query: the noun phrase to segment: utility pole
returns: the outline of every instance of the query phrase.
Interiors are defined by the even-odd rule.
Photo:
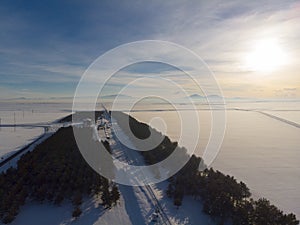
[[[14,111],[14,131],[16,131],[16,115]]]

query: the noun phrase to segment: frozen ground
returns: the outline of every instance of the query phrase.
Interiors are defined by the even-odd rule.
[[[7,170],[8,168],[12,167],[16,167],[18,161],[22,155],[29,151],[32,151],[35,147],[37,145],[41,143],[48,138],[53,134],[53,132],[49,132],[42,135],[38,138],[32,143],[31,142],[30,146],[26,147],[25,151],[22,152],[22,154],[18,154],[17,156],[10,160],[6,163],[0,167],[0,173]],[[14,152],[11,152],[6,155],[6,157],[11,154]]]
[[[105,224],[113,225],[122,224],[127,225],[134,224],[132,225],[153,224],[150,221],[155,208],[149,192],[145,186],[139,187],[138,186],[134,187],[122,185],[119,185],[121,196],[120,203],[115,207],[109,210],[105,210],[99,205],[99,201],[90,198],[85,200],[82,206],[83,213],[77,220],[73,219],[71,215],[72,209],[72,205],[69,203],[64,203],[61,207],[47,204],[40,204],[35,202],[31,202],[22,207],[19,214],[16,219],[12,224],[13,225],[25,224],[25,221],[33,225],[38,225],[42,224],[47,225],[65,225],[69,224],[88,225],[100,225]],[[157,185],[151,185],[156,196],[166,213],[172,224],[197,224],[210,225],[214,224],[208,216],[204,215],[201,211],[201,203],[188,197],[183,202],[183,204],[178,210],[173,204],[172,200],[166,197],[164,190],[166,189],[167,182],[163,182]],[[124,149],[116,149],[116,154],[120,157],[125,157]],[[140,155],[135,156],[140,158]]]
[[[70,114],[70,112],[63,112],[59,111],[55,112],[48,112],[46,108],[45,111],[4,111],[0,110],[0,116],[2,125],[3,124],[14,124],[14,117],[15,119],[16,124],[33,123],[50,123],[60,118]]]
[[[238,179],[247,183],[255,197],[266,197],[286,212],[294,212],[300,219],[300,153],[299,149],[300,143],[300,129],[255,112],[235,111],[229,110],[227,128],[225,138],[219,154],[213,164],[214,167],[226,173],[233,175]],[[129,190],[123,187],[119,187],[126,200],[122,199],[118,207],[106,212],[93,205],[92,200],[87,200],[84,204],[86,209],[82,217],[77,221],[72,220],[70,206],[66,204],[61,207],[42,205],[32,203],[24,207],[13,225],[24,224],[20,221],[34,221],[29,224],[82,224],[86,225],[93,224],[131,224],[134,219],[138,220],[133,211],[130,214],[130,206],[126,207],[125,202],[135,202],[130,198],[140,195],[142,201],[149,205],[141,192]],[[178,224],[202,224],[198,221],[205,221],[204,225],[210,223],[201,212],[201,204],[191,198],[185,198],[182,206],[177,210],[170,199],[166,198],[162,191],[165,183],[154,186],[155,193],[168,211],[168,216]],[[3,108],[1,104],[0,114],[4,121],[13,122],[13,112],[16,112],[16,122],[23,120],[29,122],[41,122],[52,121],[68,114],[68,111],[62,111],[57,108],[51,110],[46,107],[39,106],[32,112],[30,105],[24,111],[20,108],[17,113],[15,108]],[[231,105],[230,107],[263,111],[295,122],[299,121],[300,103],[284,103],[280,106],[261,103],[247,105]],[[141,121],[150,122],[151,116],[163,117],[168,125],[167,134],[174,140],[178,140],[180,127],[179,120],[175,112],[138,112],[131,114]],[[209,112],[205,111],[199,111],[201,127],[200,141],[196,153],[201,156],[208,140],[211,122]],[[191,134],[185,133],[180,144],[188,147]],[[1,146],[9,140],[0,132]],[[158,130],[164,128],[158,123],[152,123]],[[140,205],[146,208],[150,206]]]
[[[68,224],[89,225],[95,224],[93,225],[131,224],[124,208],[124,200],[121,195],[120,203],[115,207],[110,210],[105,210],[100,207],[98,202],[94,199],[86,199],[82,205],[83,213],[79,219],[75,220],[71,216],[73,208],[71,204],[65,203],[59,207],[47,204],[41,204],[33,202],[27,204],[21,208],[20,212],[15,221],[13,221],[12,225],[28,224],[33,225],[38,225],[42,224],[47,225],[64,225]],[[24,109],[22,106],[14,104],[0,104],[0,116],[2,124],[14,123],[14,113],[16,118],[16,123],[38,123],[51,122],[69,114],[70,114],[70,111],[61,111],[57,104],[38,104],[24,105]],[[12,128],[0,128],[0,150],[1,156],[7,156],[11,154],[21,147],[32,141],[43,133],[43,128],[21,128],[17,127],[16,129]],[[11,166],[15,166],[19,157],[17,157],[1,167],[0,173]],[[47,133],[37,144],[49,137],[52,133]],[[33,149],[35,145],[28,148],[28,152]]]
[[[287,120],[291,121],[295,123],[300,124],[300,110],[298,111],[265,111],[265,112],[281,118],[283,118]]]
[[[43,128],[22,128],[18,127],[16,128],[0,128],[0,154],[1,160],[7,157],[11,154],[18,150],[23,146],[28,144],[31,142],[43,133]]]
[[[10,224],[13,225],[29,224],[32,225],[67,225],[71,224],[76,225],[115,225],[120,224],[129,225],[131,224],[129,220],[128,216],[125,210],[123,197],[122,196],[118,205],[109,210],[105,210],[101,207],[96,199],[90,198],[85,200],[82,205],[82,215],[77,219],[72,218],[72,214],[73,206],[69,203],[65,203],[60,206],[50,205],[47,204],[29,203],[22,207],[19,214],[15,220]]]
[[[201,202],[190,197],[185,197],[182,204],[178,209],[173,205],[173,200],[167,197],[165,192],[168,184],[167,180],[159,183],[146,186],[129,186],[119,185],[121,193],[125,199],[125,207],[130,220],[133,225],[152,224],[150,221],[153,214],[159,203],[161,211],[166,215],[170,222],[175,225],[187,224],[212,225],[216,224],[209,217],[202,212],[202,207]],[[144,165],[142,156],[138,152],[127,151],[125,146],[121,147],[118,141],[111,140],[113,153],[117,160],[133,162],[137,165]],[[113,130],[118,133],[122,140],[126,140],[126,143],[132,146],[132,144],[126,135],[121,131],[119,126],[113,121]],[[169,224],[162,215],[161,219],[167,223],[163,224]],[[152,197],[154,196],[150,193],[153,192],[158,202]],[[131,174],[138,174],[132,171]],[[134,175],[130,179],[134,180]],[[150,170],[145,173],[151,173]]]
[[[214,225],[217,223],[213,221],[212,221],[210,217],[202,212],[202,205],[200,201],[195,199],[194,198],[190,196],[186,196],[183,198],[182,205],[178,208],[173,204],[173,200],[167,197],[164,190],[168,189],[167,188],[168,182],[166,181],[156,185],[155,190],[156,195],[159,196],[160,200],[168,210],[168,215],[173,224],[177,224],[179,225],[184,224],[195,225],[193,224],[202,225]]]
[[[265,116],[257,114],[253,112],[229,112],[228,119],[227,132],[220,152],[212,166],[226,173],[233,175],[247,184],[251,189],[253,194],[257,197],[265,197],[269,199],[280,208],[287,212],[292,212],[296,213],[298,218],[300,217],[300,153],[299,149],[300,143],[300,129]]]
[[[56,120],[71,113],[67,109],[68,105],[50,103],[52,104],[40,103],[37,104],[31,103],[0,102],[0,114],[1,124],[14,124],[16,121],[16,124],[33,123],[50,123]],[[17,150],[31,142],[40,135],[44,132],[42,128],[23,128],[19,127],[13,128],[5,128],[1,127],[0,130],[0,157],[6,158],[11,154]]]
[[[286,212],[294,212],[300,218],[300,147],[300,129],[256,112],[227,110],[227,126],[224,141],[219,153],[212,166],[227,174],[234,175],[237,179],[245,182],[250,188],[255,197],[265,197],[271,200],[271,202]],[[180,128],[180,122],[176,112],[164,111],[162,112],[134,112],[131,115],[142,121],[149,123],[152,117],[161,117],[165,120],[168,127],[166,132],[172,139],[177,141],[181,136],[183,140],[180,141],[181,145],[189,147],[192,130],[181,135],[178,128]],[[209,138],[211,119],[208,111],[199,111],[199,115],[201,126],[200,141],[195,153],[201,156]],[[278,106],[271,106],[267,104],[260,103],[256,105],[244,105],[244,108],[265,111],[271,114],[276,110]],[[298,103],[293,105],[284,105],[278,109],[292,110],[300,108]],[[295,117],[300,118],[300,111],[294,112],[289,115],[294,113]],[[159,124],[152,123],[158,130],[162,129]],[[237,106],[232,107],[237,109]]]

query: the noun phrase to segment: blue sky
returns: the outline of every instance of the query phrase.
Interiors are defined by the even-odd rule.
[[[113,48],[125,43],[147,39],[171,41],[191,49],[204,59],[214,72],[223,91],[226,96],[290,98],[300,98],[299,62],[293,59],[299,58],[300,46],[300,5],[295,1],[253,1],[249,2],[241,1],[150,1],[55,1],[15,1],[3,0],[0,5],[0,76],[1,98],[29,97],[28,98],[72,96],[79,80],[86,68],[100,55]],[[289,58],[283,66],[272,71],[261,71],[257,68],[244,68],[244,58],[252,52],[256,42],[275,38]],[[131,69],[120,75],[125,77],[129,73],[142,73],[141,67],[137,67],[135,72]],[[159,71],[160,67],[152,66],[153,73]]]

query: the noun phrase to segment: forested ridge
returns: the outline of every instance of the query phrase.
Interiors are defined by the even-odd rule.
[[[182,206],[182,201],[185,195],[190,195],[199,200],[203,204],[199,205],[199,209],[210,216],[221,225],[228,221],[235,225],[297,225],[299,222],[294,214],[286,214],[270,203],[267,199],[263,198],[256,200],[252,200],[250,191],[244,182],[239,182],[232,176],[226,175],[219,171],[216,171],[212,168],[200,171],[198,166],[204,164],[201,158],[194,155],[192,155],[186,165],[176,174],[167,180],[169,183],[166,192],[167,196],[173,199],[174,204],[178,207]],[[169,138],[164,136],[161,143],[151,151],[140,151],[144,158],[146,164],[154,164],[164,159],[171,154],[177,146],[177,142],[171,142]],[[129,117],[129,122],[131,130],[136,137],[142,139],[148,138],[151,134],[162,135],[154,129],[130,116]],[[128,121],[128,115],[120,112],[114,112],[113,114],[121,127],[126,125],[124,123]],[[183,157],[187,157],[185,148],[181,148],[185,156],[180,156],[179,160]]]
[[[63,201],[71,201],[74,206],[74,211],[69,213],[74,217],[79,217],[82,212],[80,207],[84,197],[93,196],[101,197],[103,208],[111,208],[118,200],[120,196],[117,186],[94,171],[86,162],[83,158],[77,146],[73,133],[72,127],[62,128],[42,143],[36,146],[34,150],[23,155],[18,162],[16,168],[10,168],[5,172],[0,174],[0,217],[3,223],[7,224],[13,221],[26,201],[31,200],[43,203],[52,203],[59,206]],[[91,140],[91,145],[98,145],[105,148],[110,151],[108,142],[101,144]]]

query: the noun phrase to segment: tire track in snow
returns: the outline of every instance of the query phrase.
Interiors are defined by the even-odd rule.
[[[271,118],[276,120],[287,124],[293,126],[297,128],[300,128],[300,124],[297,123],[280,117],[273,115],[272,114],[261,111],[260,111],[253,109],[244,109],[236,108],[233,110],[239,111],[243,111],[254,112],[259,113],[263,115]]]
[[[293,126],[297,128],[300,128],[300,124],[297,123],[283,118],[264,112],[260,111],[255,111],[253,112],[257,112],[264,115],[276,120],[287,124]]]

